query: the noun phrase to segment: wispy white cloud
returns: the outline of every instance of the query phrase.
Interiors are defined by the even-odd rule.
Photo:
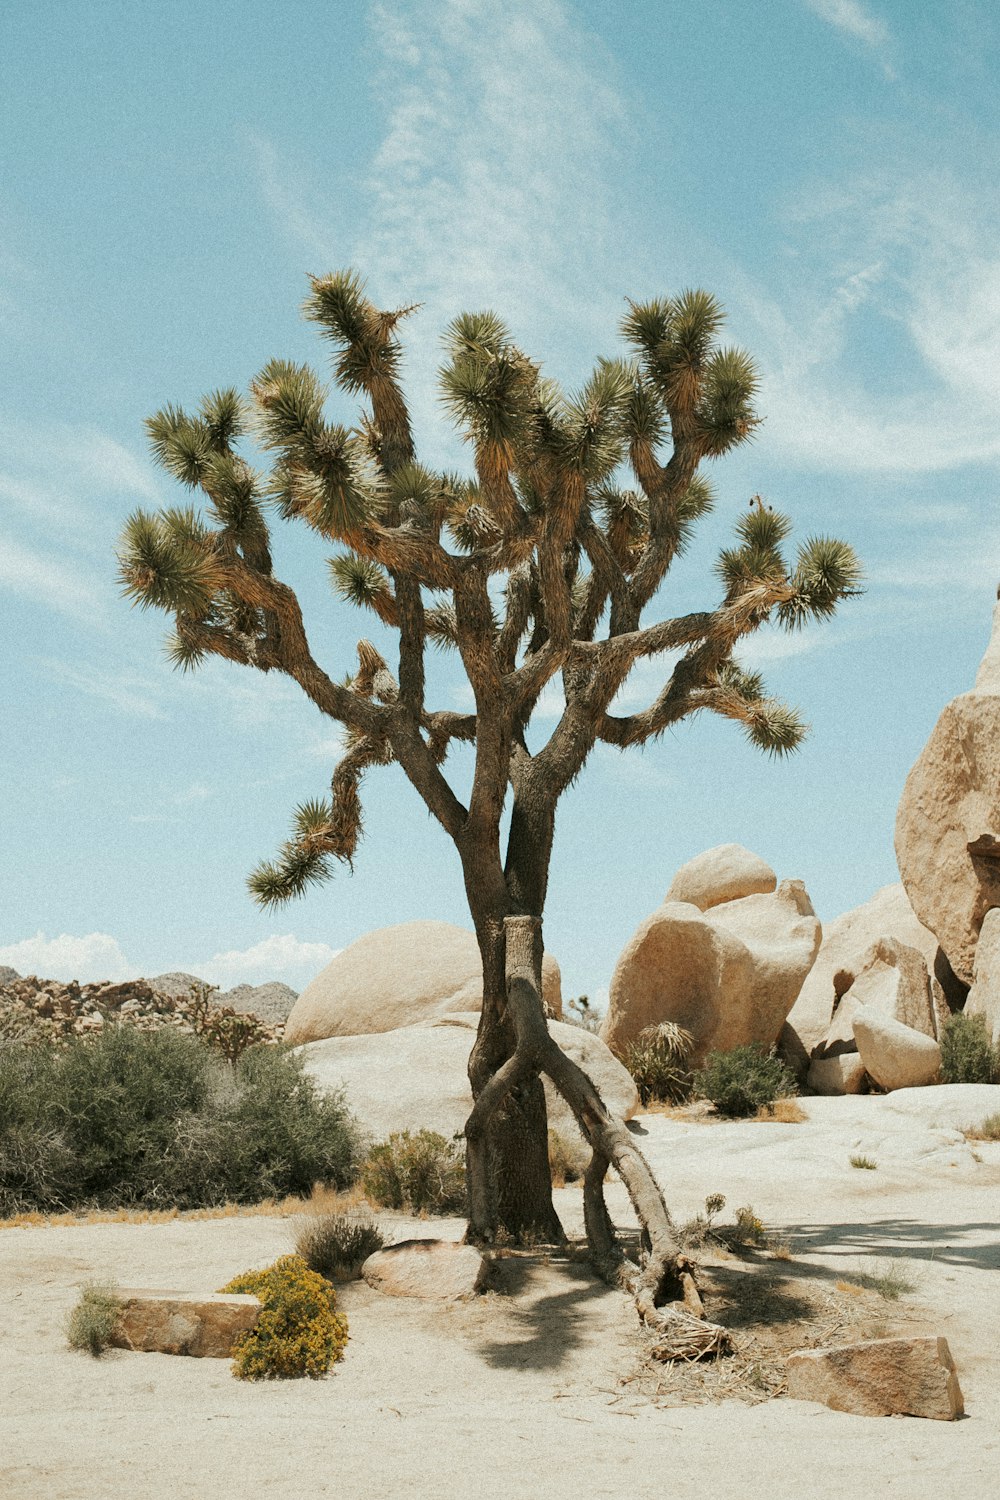
[[[163,719],[167,717],[158,699],[155,685],[148,679],[129,672],[116,672],[84,662],[71,663],[53,658],[38,658],[37,664],[45,674],[54,680],[76,691],[110,704],[124,714],[145,719]]]
[[[887,46],[890,40],[890,32],[887,23],[856,0],[805,0],[806,7],[820,18],[848,37],[861,42],[873,49],[880,50]]]
[[[212,788],[203,782],[194,782],[173,795],[172,801],[175,806],[186,807],[202,803],[214,795]]]
[[[895,171],[804,194],[789,218],[789,263],[781,298],[743,281],[742,304],[758,328],[753,341],[762,352],[764,433],[769,448],[802,467],[856,472],[927,473],[1000,459],[1000,257],[995,253],[1000,220],[990,199],[942,174]],[[881,341],[896,352],[884,377],[876,354]],[[793,267],[801,255],[804,270],[798,282]]]
[[[269,936],[243,950],[225,950],[202,962],[192,963],[187,970],[224,989],[240,984],[257,984],[272,980],[280,980],[296,989],[301,989],[329,963],[339,951],[324,943],[301,941],[291,934]]]
[[[110,494],[127,494],[141,500],[156,501],[160,493],[152,467],[132,451],[107,433],[91,424],[50,423],[44,424],[16,420],[0,415],[0,439],[6,464],[20,482],[35,484],[42,480],[50,497],[57,497],[65,510],[70,511],[77,499]]]
[[[27,546],[9,535],[0,534],[0,589],[5,589],[26,599],[91,625],[99,625],[105,613],[106,600],[94,571],[84,564]]]
[[[501,7],[488,0],[386,0],[372,7],[371,35],[380,60],[378,100],[392,102],[365,184],[371,208],[366,229],[346,244],[312,185],[262,137],[253,141],[261,192],[284,227],[326,268],[353,260],[367,275],[373,296],[387,306],[420,302],[420,309],[403,326],[407,387],[422,452],[431,463],[454,464],[462,450],[442,419],[435,394],[441,332],[458,311],[494,307],[533,356],[557,360],[580,344],[597,351],[613,340],[629,248],[623,244],[614,195],[617,157],[630,139],[629,113],[611,82],[613,66],[560,0],[510,0]]]
[[[78,937],[65,934],[50,939],[41,930],[33,936],[5,946],[0,946],[0,965],[10,966],[23,975],[33,974],[45,978],[91,982],[106,980],[116,981],[137,977],[140,971],[127,958],[116,939],[105,933],[95,932]]]

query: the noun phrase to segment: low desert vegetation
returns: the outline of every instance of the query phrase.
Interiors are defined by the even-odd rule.
[[[877,1162],[869,1156],[861,1154],[852,1154],[849,1159],[850,1167],[857,1169],[871,1171],[877,1170]]]
[[[757,1043],[725,1051],[709,1052],[703,1067],[694,1074],[693,1087],[695,1095],[709,1100],[721,1115],[733,1118],[749,1118],[764,1110],[770,1111],[778,1101],[796,1095],[797,1087],[794,1075],[774,1053],[768,1053]]]
[[[300,1229],[295,1242],[295,1253],[314,1271],[331,1281],[357,1280],[365,1260],[384,1246],[385,1240],[379,1225],[369,1216],[335,1212],[307,1219]]]
[[[964,1133],[968,1139],[983,1141],[1000,1141],[1000,1111],[986,1118],[977,1126],[967,1127]]]
[[[653,1103],[679,1104],[691,1097],[692,1075],[688,1065],[692,1042],[691,1034],[672,1021],[643,1029],[622,1051],[621,1060],[634,1079],[638,1090],[641,1104],[645,1107]]]
[[[564,1003],[562,1019],[569,1024],[575,1025],[593,1034],[599,1033],[603,1015],[593,1006],[587,994],[569,999]]]
[[[281,1256],[270,1268],[244,1272],[219,1290],[225,1293],[256,1295],[263,1306],[256,1328],[241,1336],[234,1348],[233,1374],[247,1380],[322,1377],[343,1354],[349,1336],[346,1318],[337,1311],[337,1296],[332,1284],[297,1255]]]
[[[98,1358],[109,1345],[122,1307],[122,1302],[113,1283],[93,1281],[83,1285],[80,1298],[67,1319],[66,1330],[68,1343],[71,1348],[89,1353],[93,1357]]]
[[[96,1208],[188,1209],[308,1194],[316,1182],[345,1187],[356,1175],[359,1152],[356,1133],[342,1100],[320,1096],[295,1055],[279,1047],[251,1047],[232,1066],[200,1040],[165,1028],[147,1032],[122,1025],[90,1038],[72,1038],[59,1048],[12,1042],[0,1048],[0,1215]]]
[[[361,1167],[361,1179],[365,1194],[376,1206],[419,1214],[457,1214],[465,1212],[466,1202],[465,1168],[463,1156],[456,1143],[431,1130],[422,1129],[412,1133],[408,1130],[392,1133],[387,1140],[372,1147]]]
[[[967,1015],[960,1012],[948,1018],[943,1027],[940,1040],[941,1054],[941,1078],[943,1083],[989,1083],[1000,1081],[1000,1049],[992,1045],[984,1017],[977,1015]]]

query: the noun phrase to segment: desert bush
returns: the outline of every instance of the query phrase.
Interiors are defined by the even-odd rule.
[[[877,1170],[877,1162],[872,1158],[866,1155],[860,1154],[852,1154],[849,1158],[849,1162],[852,1168],[872,1171]]]
[[[990,1083],[1000,1077],[1000,1057],[991,1042],[985,1019],[978,1015],[967,1015],[961,1012],[949,1017],[943,1026],[940,1039],[941,1055],[941,1078],[944,1083]]]
[[[548,1135],[548,1156],[552,1186],[559,1187],[582,1180],[591,1156],[590,1149],[579,1135],[569,1139],[563,1132],[550,1128]]]
[[[0,1047],[0,1213],[134,1206],[192,1208],[308,1192],[316,1180],[344,1187],[355,1175],[358,1152],[353,1125],[340,1098],[321,1098],[294,1055],[278,1047],[247,1050],[232,1067],[193,1037],[165,1028],[152,1031],[110,1026],[95,1038],[72,1038],[57,1049],[12,1042]]]
[[[303,1224],[295,1242],[295,1252],[311,1269],[329,1280],[350,1280],[356,1278],[364,1261],[384,1245],[384,1237],[378,1225],[369,1217],[357,1217],[335,1212],[310,1218]]]
[[[219,1290],[225,1293],[257,1295],[263,1306],[256,1328],[241,1336],[234,1347],[233,1374],[247,1380],[307,1377],[319,1378],[344,1354],[349,1328],[343,1315],[338,1313],[335,1288],[298,1255],[281,1256],[270,1268],[242,1273]]]
[[[780,1098],[794,1095],[797,1090],[794,1074],[772,1053],[768,1053],[757,1043],[723,1052],[715,1051],[708,1054],[704,1067],[695,1073],[693,1083],[695,1094],[711,1101],[722,1115],[738,1118],[753,1116],[758,1110],[772,1105]]]
[[[122,1303],[113,1284],[94,1281],[84,1285],[78,1302],[69,1315],[66,1325],[67,1340],[71,1348],[87,1352],[96,1358],[109,1346],[116,1322],[122,1307]]]
[[[692,1077],[687,1065],[692,1043],[691,1034],[674,1023],[668,1022],[641,1030],[635,1040],[625,1046],[620,1059],[634,1078],[643,1106],[653,1102],[680,1103],[691,1095]]]
[[[374,1146],[361,1166],[361,1179],[366,1195],[379,1206],[418,1213],[452,1214],[464,1211],[466,1200],[464,1161],[456,1145],[434,1131],[423,1129],[413,1134],[408,1130],[391,1134],[387,1140]]]

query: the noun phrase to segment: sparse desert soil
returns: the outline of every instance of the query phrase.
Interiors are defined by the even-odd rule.
[[[98,1362],[66,1349],[62,1322],[86,1279],[112,1277],[122,1285],[212,1289],[246,1267],[266,1263],[292,1248],[296,1220],[280,1216],[0,1229],[0,1494],[26,1500],[221,1500],[225,1497],[406,1497],[410,1500],[579,1496],[730,1500],[866,1500],[875,1491],[914,1500],[955,1493],[965,1500],[996,1500],[1000,1479],[1000,1145],[970,1146],[924,1117],[889,1130],[880,1101],[811,1101],[805,1123],[722,1124],[650,1114],[635,1123],[677,1217],[696,1214],[709,1191],[727,1195],[723,1220],[749,1202],[792,1258],[718,1262],[705,1268],[711,1312],[732,1311],[741,1352],[731,1374],[650,1366],[631,1304],[570,1257],[514,1256],[501,1263],[500,1289],[466,1306],[388,1299],[355,1282],[342,1290],[352,1336],[345,1359],[325,1380],[248,1385],[232,1379],[226,1363],[111,1351]],[[958,1366],[968,1414],[960,1423],[858,1418],[755,1391],[745,1375],[755,1360],[772,1372],[781,1350],[837,1335],[847,1339],[905,1328],[947,1335]],[[916,1291],[889,1303],[862,1284],[898,1256]],[[733,1278],[752,1274],[770,1281],[770,1321],[756,1322],[753,1300],[732,1293]],[[459,1220],[415,1221],[388,1217],[393,1234],[461,1234]],[[569,1186],[556,1196],[568,1230],[580,1229],[580,1192]],[[619,1222],[629,1222],[625,1195],[613,1184],[608,1194]],[[875,1171],[853,1169],[848,1156],[861,1148],[879,1162]]]

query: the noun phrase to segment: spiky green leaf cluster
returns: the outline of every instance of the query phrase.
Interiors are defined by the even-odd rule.
[[[339,351],[334,366],[337,383],[348,392],[367,390],[382,380],[398,377],[401,352],[394,330],[398,321],[413,309],[400,309],[392,313],[382,313],[366,298],[364,281],[355,271],[349,270],[328,276],[311,278],[311,290],[303,306],[304,316],[319,325],[322,334],[336,345]]]
[[[329,560],[328,564],[334,589],[338,596],[357,607],[369,608],[389,623],[394,619],[395,602],[388,576],[380,566],[371,560],[352,554],[345,554]]]
[[[620,362],[601,360],[580,394],[565,401],[548,445],[560,463],[592,483],[599,484],[608,477],[623,457],[626,443],[625,418],[634,390],[634,377],[629,367]]]
[[[846,543],[830,537],[820,536],[807,539],[799,549],[797,561],[791,580],[796,592],[792,598],[779,608],[779,618],[787,628],[797,629],[811,619],[823,619],[832,616],[840,599],[860,594],[863,575],[860,563],[854,550]]]
[[[119,548],[119,578],[124,594],[143,608],[151,607],[184,614],[203,615],[209,611],[218,582],[210,550],[205,543],[206,534],[192,509],[169,509],[158,516],[139,509],[125,522]]]
[[[791,528],[787,518],[763,504],[758,495],[750,501],[750,509],[739,520],[736,528],[740,543],[738,547],[722,549],[715,570],[725,586],[727,599],[734,599],[759,583],[784,580],[787,575],[787,565],[781,551],[781,544]]]

